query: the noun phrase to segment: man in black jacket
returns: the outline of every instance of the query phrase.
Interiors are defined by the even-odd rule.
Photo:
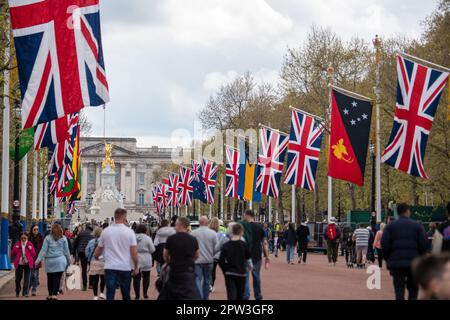
[[[381,241],[382,253],[387,262],[387,266],[393,278],[393,283],[397,300],[404,300],[405,290],[405,284],[408,291],[408,300],[417,300],[418,288],[417,284],[413,278],[411,268],[412,262],[416,257],[426,253],[427,247],[427,240],[425,231],[422,225],[410,219],[410,207],[406,204],[399,204],[397,208],[399,219],[389,223],[384,230]]]
[[[87,223],[84,230],[77,236],[74,242],[73,249],[78,255],[79,260],[81,265],[82,275],[82,282],[83,286],[82,290],[85,291],[87,290],[87,272],[88,260],[85,253],[85,249],[88,243],[93,237],[92,233],[93,229],[90,223]]]

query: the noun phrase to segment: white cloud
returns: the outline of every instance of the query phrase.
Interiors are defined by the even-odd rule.
[[[203,86],[206,90],[211,91],[213,92],[217,90],[223,85],[225,85],[233,81],[238,75],[237,71],[232,70],[224,73],[220,72],[213,72],[206,74],[203,84]]]

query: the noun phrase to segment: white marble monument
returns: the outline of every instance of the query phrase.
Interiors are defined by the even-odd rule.
[[[93,219],[100,223],[107,220],[111,221],[114,215],[114,211],[118,208],[124,208],[123,198],[124,199],[123,193],[119,192],[115,184],[115,164],[112,158],[112,144],[105,143],[105,156],[102,162],[102,170],[100,176],[101,182],[99,187],[92,196],[92,204],[91,206],[82,218],[83,221],[90,221]],[[143,217],[142,213],[128,213],[128,221],[139,221],[139,219]]]

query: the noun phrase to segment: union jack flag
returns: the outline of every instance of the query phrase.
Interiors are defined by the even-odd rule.
[[[168,205],[167,186],[167,184],[163,183],[158,185],[157,195],[158,199],[158,203],[160,210],[161,210],[167,207]]]
[[[279,188],[283,167],[283,163],[289,139],[287,135],[283,134],[276,130],[265,128],[260,128],[260,148],[258,158],[259,173],[256,184],[257,190],[262,193],[274,198],[278,198],[279,192]]]
[[[167,187],[168,201],[168,206],[175,207],[179,207],[179,200],[178,196],[179,192],[179,177],[177,174],[173,173],[169,173],[169,182]]]
[[[62,141],[69,139],[71,135],[71,132],[78,123],[79,117],[79,113],[74,113],[55,120],[37,125],[35,130],[34,141],[34,149],[36,150],[54,145]]]
[[[206,202],[209,204],[213,204],[214,202],[214,191],[216,182],[217,172],[218,167],[217,166],[214,162],[204,159],[203,158],[201,165],[201,169],[203,180],[204,190]]]
[[[160,209],[158,201],[158,194],[157,196],[158,190],[158,185],[154,185],[151,190],[152,202],[154,206],[156,209],[157,214],[161,213],[160,212]]]
[[[428,177],[425,171],[423,163],[427,141],[442,92],[448,79],[448,73],[433,69],[422,65],[398,55],[397,58],[397,71],[398,75],[397,88],[397,100],[392,131],[390,137],[389,142],[383,154],[382,159],[383,162],[397,169],[412,175],[427,179]]]
[[[19,76],[22,99],[22,120],[23,128],[29,128],[41,123],[48,122],[79,111],[85,106],[97,106],[109,101],[108,84],[106,78],[102,51],[99,6],[99,0],[66,0],[62,1],[48,0],[9,0],[11,20],[18,64]]]
[[[179,171],[179,187],[180,191],[179,202],[183,205],[187,206],[191,206],[192,202],[193,192],[193,187],[192,183],[194,178],[193,176],[193,172],[191,169],[184,167],[180,166]]]
[[[292,113],[290,133],[288,148],[287,168],[284,180],[285,184],[293,184],[304,189],[315,190],[315,178],[319,157],[324,128],[321,124],[317,123],[313,117],[293,109]]]
[[[196,182],[200,181],[200,162],[195,160],[191,160],[192,168],[193,178]]]
[[[226,146],[226,183],[225,196],[232,197],[238,199],[240,198],[238,192],[239,173],[239,169],[240,163],[239,164],[240,153],[239,151],[230,146]]]

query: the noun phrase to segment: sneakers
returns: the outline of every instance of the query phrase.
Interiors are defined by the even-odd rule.
[[[99,298],[99,299],[104,300],[106,299],[106,297],[104,293],[100,293]]]
[[[99,299],[96,295],[95,297],[94,295],[93,300],[99,300]]]

